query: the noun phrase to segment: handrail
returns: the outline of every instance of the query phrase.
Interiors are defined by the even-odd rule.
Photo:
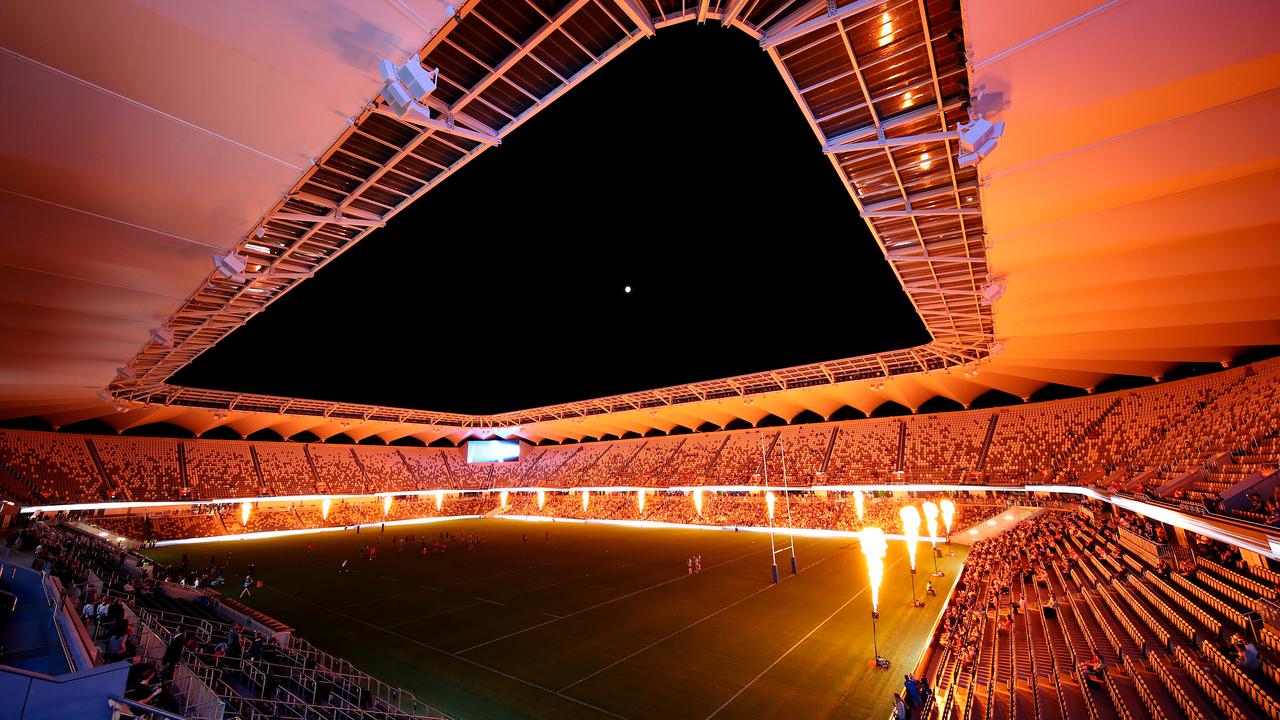
[[[148,714],[169,720],[188,720],[184,716],[178,715],[138,702],[113,694],[108,694],[108,704],[115,708],[114,704],[122,705],[132,709],[136,709]]]

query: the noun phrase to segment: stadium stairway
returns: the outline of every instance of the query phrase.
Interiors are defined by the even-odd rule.
[[[3,627],[0,631],[0,664],[49,675],[60,675],[71,671],[51,621],[50,609],[46,603],[39,572],[7,563],[0,574],[0,589],[12,595],[0,595],[0,602],[13,603],[11,612],[5,606]]]
[[[1011,637],[991,630],[1007,610],[1002,598],[984,623],[980,656],[963,717],[985,718],[1030,717],[1052,720],[1082,716],[1097,720],[1171,720],[1175,718],[1249,720],[1280,717],[1280,664],[1276,658],[1280,637],[1273,629],[1253,625],[1247,613],[1248,588],[1261,586],[1245,575],[1220,567],[1211,575],[1209,561],[1198,557],[1198,570],[1185,576],[1160,577],[1127,554],[1118,559],[1095,553],[1120,551],[1114,542],[1070,536],[1052,545],[1054,553],[1078,552],[1079,561],[1064,574],[1056,564],[1050,565],[1048,587],[1043,589],[1016,574],[1011,591],[1025,593],[1029,599]],[[1235,666],[1221,645],[1232,631],[1252,636],[1256,630],[1262,646],[1262,671],[1248,674]],[[1075,668],[1095,650],[1105,663],[1101,684],[1088,684]],[[1051,588],[1061,602],[1056,621],[1045,617],[1041,606]],[[933,677],[944,680],[950,660],[945,653]]]

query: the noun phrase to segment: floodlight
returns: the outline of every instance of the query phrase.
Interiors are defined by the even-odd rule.
[[[438,68],[428,71],[422,66],[420,58],[416,55],[400,66],[389,60],[381,59],[378,64],[380,74],[384,82],[382,96],[394,112],[400,116],[414,111],[430,120],[429,109],[419,102],[436,90],[439,72]]]
[[[998,300],[1006,293],[1007,286],[1000,282],[992,281],[983,285],[980,292],[984,300],[984,304],[992,304]]]
[[[430,72],[423,67],[419,58],[416,54],[412,59],[399,67],[396,74],[400,81],[409,92],[415,100],[420,100],[430,94],[436,89],[437,83],[438,69]]]
[[[382,95],[389,105],[397,114],[402,115],[408,112],[414,103],[414,99],[410,95],[407,89],[399,83],[393,71],[388,79],[386,68],[381,68],[385,83],[382,91]],[[380,65],[389,65],[389,61],[383,60]]]
[[[159,328],[154,328],[150,330],[150,339],[152,343],[167,348],[172,348],[174,345],[173,331],[169,328],[161,327]]]
[[[245,279],[243,274],[248,262],[247,259],[237,254],[233,251],[223,255],[213,255],[213,262],[216,270],[227,279],[242,281]]]
[[[992,122],[979,116],[968,123],[963,123],[959,125],[961,151],[958,161],[961,166],[971,166],[987,156],[995,147],[1004,130],[1004,122]]]

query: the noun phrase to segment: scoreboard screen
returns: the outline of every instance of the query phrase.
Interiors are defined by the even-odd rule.
[[[507,462],[519,460],[521,447],[519,441],[491,440],[477,440],[466,443],[467,451],[467,463]]]

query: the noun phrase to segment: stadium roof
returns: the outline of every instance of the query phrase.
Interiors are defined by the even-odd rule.
[[[9,95],[0,129],[8,238],[0,247],[0,417],[40,416],[57,426],[99,416],[118,429],[167,420],[200,434],[225,423],[244,435],[267,427],[283,434],[456,440],[488,433],[560,440],[816,412],[824,417],[845,404],[867,411],[889,400],[914,409],[935,395],[967,403],[991,388],[1025,397],[1049,382],[1091,388],[1113,374],[1156,376],[1185,361],[1229,361],[1250,346],[1280,344],[1280,137],[1279,5],[1238,0],[1217,7],[1208,25],[1202,7],[1154,2],[817,1],[476,0],[456,9],[425,1],[241,4],[145,7],[113,0],[93,5],[10,4],[0,9],[1,76]],[[173,373],[619,53],[671,23],[710,21],[731,25],[757,38],[772,58],[934,339],[923,347],[491,416],[476,416],[176,387],[167,382]],[[404,60],[417,52],[441,75],[430,120],[393,118],[379,96],[378,59]],[[975,167],[960,167],[954,130],[971,108],[1006,127],[998,146]],[[235,250],[249,259],[249,278],[234,281],[211,269],[210,256]],[[847,308],[831,332],[857,332],[858,308]],[[158,327],[172,333],[173,348],[149,336]]]

